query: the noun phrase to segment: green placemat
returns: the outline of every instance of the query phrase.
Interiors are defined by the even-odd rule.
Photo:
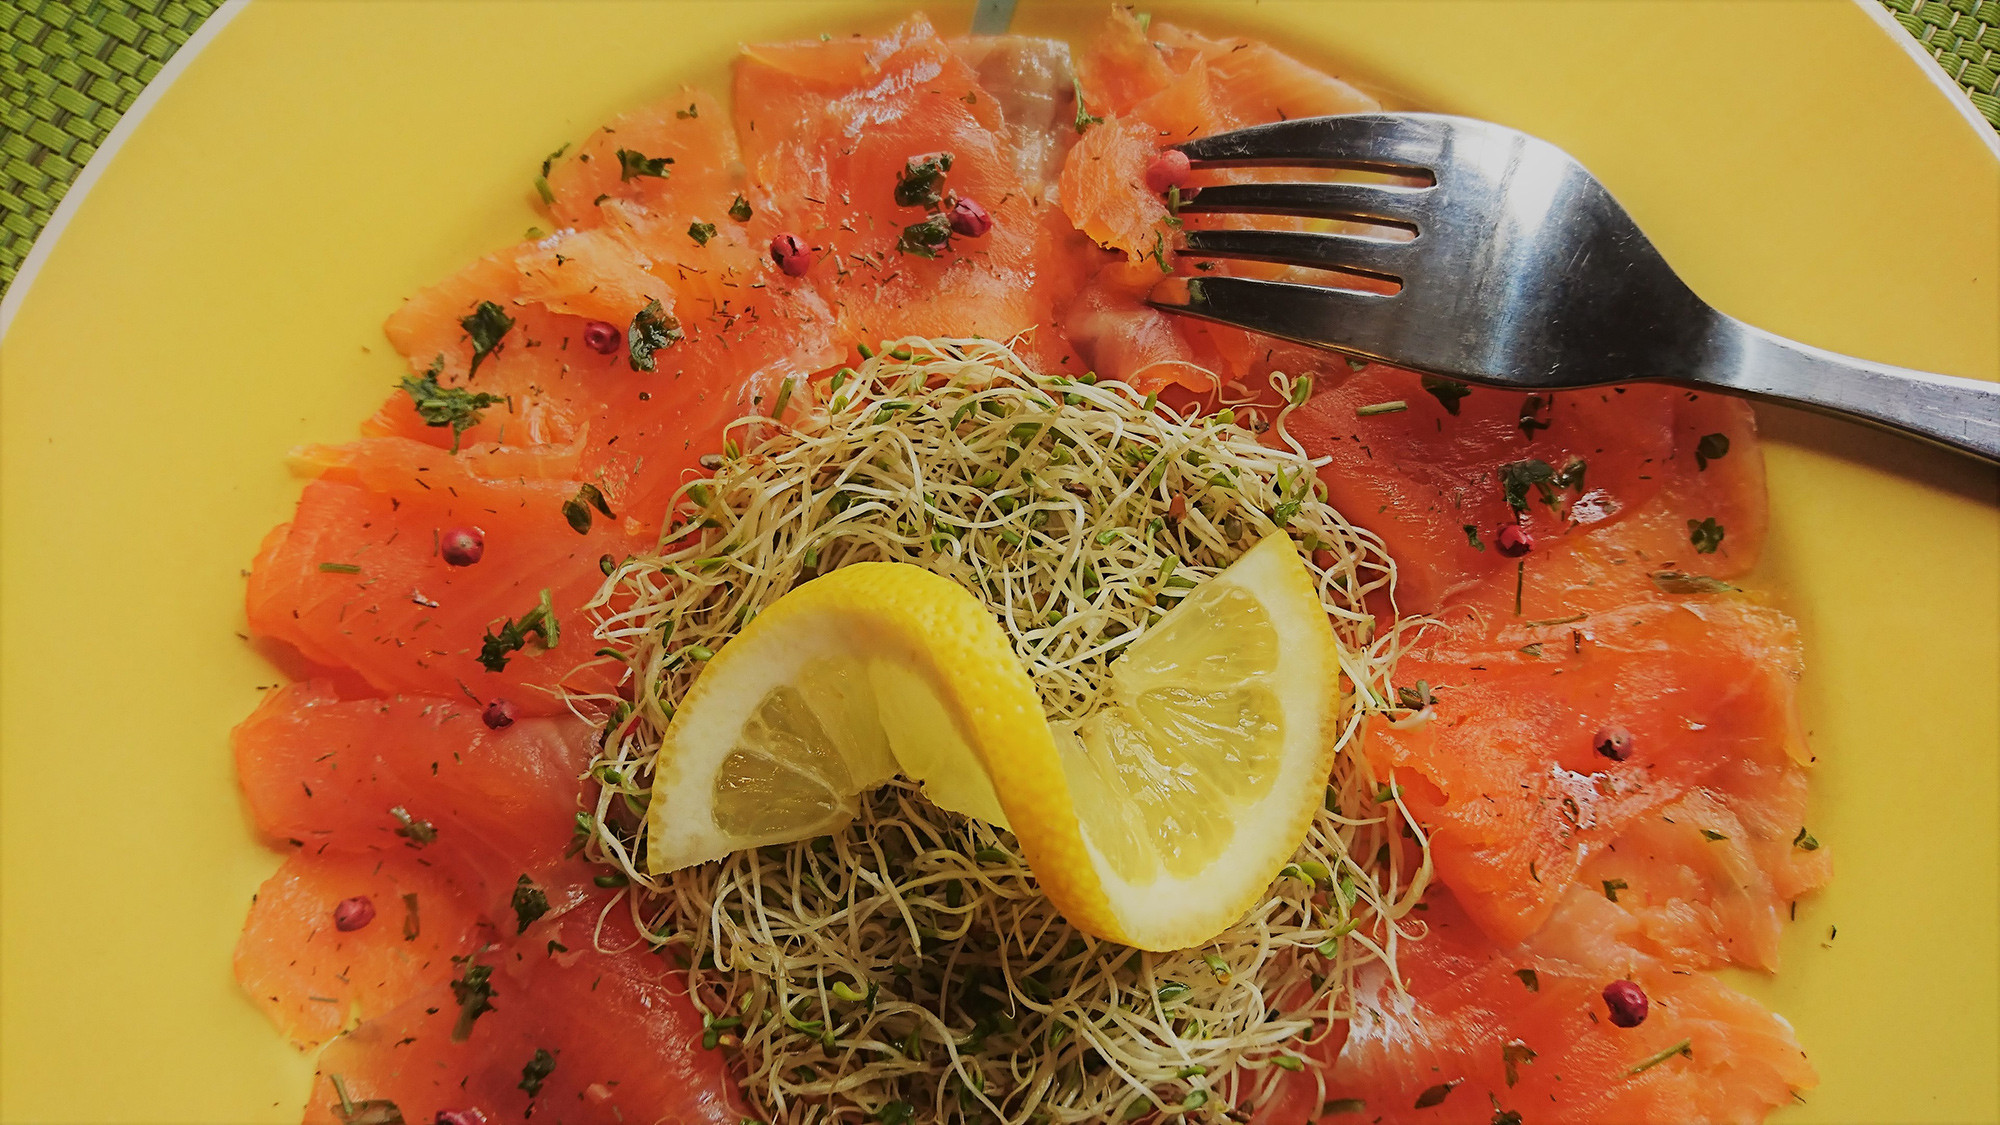
[[[0,84],[5,88],[5,108],[0,110],[0,291],[10,285],[28,251],[67,188],[147,82],[219,4],[219,0],[168,0],[164,3],[135,3],[128,0],[8,0],[0,6]],[[1981,113],[2000,130],[2000,0],[1879,0],[1969,94]]]

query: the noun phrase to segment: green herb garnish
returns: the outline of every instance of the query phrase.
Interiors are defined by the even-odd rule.
[[[1528,507],[1528,491],[1530,487],[1551,481],[1555,475],[1554,469],[1544,461],[1532,458],[1507,463],[1500,466],[1497,472],[1504,498],[1509,507],[1518,513],[1526,512]]]
[[[1614,903],[1618,902],[1618,891],[1628,889],[1628,883],[1621,879],[1602,880],[1603,893],[1608,900]]]
[[[683,339],[684,335],[678,318],[666,312],[657,298],[651,300],[633,319],[628,329],[628,363],[632,371],[652,372],[656,370],[654,353]]]
[[[1726,456],[1730,448],[1730,441],[1727,435],[1720,433],[1710,433],[1700,437],[1695,448],[1695,455],[1698,471],[1705,471],[1708,463]]]
[[[317,569],[323,573],[360,574],[362,569],[359,565],[332,562],[320,562]]]
[[[1102,124],[1104,118],[1088,113],[1080,88],[1076,92],[1076,110],[1074,122],[1076,132],[1081,135],[1091,125]]]
[[[504,670],[512,654],[524,648],[530,634],[536,635],[544,651],[557,647],[559,640],[558,622],[552,608],[549,589],[542,589],[538,606],[518,619],[507,618],[497,632],[489,630],[485,635],[478,660],[488,671],[497,673]]]
[[[1701,575],[1669,570],[1653,572],[1650,577],[1656,586],[1663,592],[1673,594],[1716,594],[1737,592],[1738,588],[1719,579]]]
[[[1419,1109],[1431,1108],[1444,1102],[1458,1082],[1446,1082],[1428,1088],[1421,1093],[1414,1104],[1414,1108]]]
[[[607,518],[615,518],[601,490],[591,483],[580,484],[576,495],[564,502],[561,510],[569,526],[579,534],[587,534],[591,529],[593,523],[591,512],[593,508]]]
[[[517,918],[517,935],[524,933],[528,926],[547,914],[551,908],[546,893],[525,873],[518,878],[511,899],[511,906]]]
[[[1691,1040],[1685,1040],[1652,1056],[1632,1067],[1627,1073],[1627,1077],[1635,1076],[1677,1055],[1685,1055],[1692,1059]]]
[[[1518,1083],[1518,1066],[1523,1063],[1531,1062],[1537,1057],[1536,1052],[1522,1043],[1517,1041],[1504,1045],[1503,1050],[1503,1061],[1506,1085],[1512,1087]]]
[[[1802,826],[1792,842],[1794,847],[1807,851],[1817,850],[1820,846],[1819,842]]]
[[[751,206],[745,197],[741,195],[737,195],[728,210],[729,217],[738,222],[746,222],[750,220],[753,214]]]
[[[951,231],[948,217],[940,212],[904,227],[896,246],[900,252],[930,259],[938,257],[938,247],[947,247],[950,241]]]
[[[698,245],[705,245],[716,233],[716,226],[711,223],[697,220],[691,222],[687,230],[689,237]]]
[[[482,392],[474,392],[458,387],[443,387],[436,381],[441,368],[441,360],[421,378],[406,376],[401,379],[401,388],[410,398],[415,409],[427,425],[434,427],[450,427],[453,434],[452,454],[458,451],[464,431],[479,423],[483,409],[505,402],[504,397]]]
[[[1548,415],[1552,407],[1552,400],[1537,394],[1530,394],[1524,400],[1518,416],[1518,424],[1526,439],[1532,440],[1536,431],[1550,429],[1551,423]]]
[[[1472,524],[1463,524],[1462,529],[1470,546],[1483,553],[1486,548],[1481,540],[1477,526]]]
[[[397,1103],[388,1099],[366,1099],[358,1102],[351,1099],[346,1090],[343,1077],[337,1074],[329,1075],[338,1100],[332,1107],[342,1125],[406,1125],[406,1121]]]
[[[494,1009],[491,1001],[498,994],[490,982],[493,966],[477,963],[475,953],[452,957],[453,963],[462,966],[461,976],[451,982],[451,989],[460,1009],[450,1036],[452,1042],[463,1042],[469,1037],[474,1023],[479,1016]]]
[[[1722,833],[1706,828],[1701,828],[1700,832],[1704,839],[1710,842],[1726,841],[1730,838]]]
[[[556,1066],[556,1059],[547,1049],[537,1048],[532,1058],[521,1070],[522,1078],[517,1087],[525,1091],[532,1097],[538,1096],[546,1079],[551,1075]]]
[[[896,205],[935,207],[943,202],[943,194],[939,189],[952,165],[953,158],[950,152],[938,152],[909,160],[898,176],[893,195]]]
[[[398,822],[399,826],[394,833],[405,838],[409,847],[421,849],[437,840],[437,828],[430,822],[414,818],[403,806],[395,806],[388,810],[391,817]]]
[[[413,942],[421,933],[418,893],[404,893],[401,897],[405,907],[405,913],[402,930],[404,939]]]
[[[674,160],[670,157],[650,158],[639,152],[620,148],[616,154],[620,164],[620,178],[623,183],[639,177],[667,178],[669,174],[667,166],[673,164]]]
[[[481,362],[499,346],[501,340],[516,323],[501,306],[491,301],[481,300],[472,313],[460,319],[461,326],[467,333],[474,346],[474,351],[467,378],[474,377]]]
[[[1699,521],[1689,519],[1687,523],[1690,537],[1690,541],[1697,553],[1714,554],[1724,540],[1725,530],[1712,516]]]
[[[684,120],[698,118],[698,106],[692,102],[686,110],[676,110],[676,118]]]
[[[1461,400],[1471,393],[1471,389],[1466,383],[1427,374],[1420,375],[1420,383],[1423,390],[1435,398],[1449,415],[1459,416]]]
[[[1355,409],[1356,417],[1369,417],[1379,415],[1403,412],[1408,410],[1408,403],[1404,400],[1393,400],[1362,406]]]
[[[1531,992],[1539,992],[1539,982],[1537,970],[1532,969],[1520,969],[1513,972],[1520,979],[1526,989]]]

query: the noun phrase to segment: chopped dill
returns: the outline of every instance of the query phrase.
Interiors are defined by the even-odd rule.
[[[505,397],[483,392],[473,392],[464,388],[441,386],[436,379],[442,368],[441,356],[421,378],[406,376],[400,382],[401,389],[409,396],[416,411],[429,427],[451,427],[453,436],[452,453],[458,452],[463,432],[480,422],[483,409],[505,402]]]
[[[620,178],[623,183],[639,177],[667,178],[669,174],[668,166],[675,162],[671,157],[651,158],[640,152],[621,148],[615,153],[620,165]]]

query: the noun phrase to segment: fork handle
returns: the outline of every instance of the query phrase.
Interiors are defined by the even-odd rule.
[[[1718,327],[1710,336],[1707,360],[1690,380],[1726,387],[1747,395],[1855,419],[2000,464],[2000,384],[1878,364],[1798,343],[1720,315]]]

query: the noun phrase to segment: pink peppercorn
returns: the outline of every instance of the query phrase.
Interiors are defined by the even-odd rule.
[[[370,924],[375,916],[376,912],[371,900],[366,896],[355,896],[340,901],[333,910],[335,928],[342,932],[351,932],[359,930]]]
[[[1633,739],[1630,732],[1621,726],[1602,727],[1593,737],[1593,746],[1598,754],[1615,761],[1625,761],[1631,756]]]
[[[1495,539],[1496,549],[1504,558],[1519,558],[1531,552],[1534,546],[1532,537],[1517,524],[1507,524],[1498,529]]]
[[[486,1125],[487,1119],[478,1108],[469,1108],[457,1110],[440,1110],[435,1116],[433,1125]]]
[[[1150,191],[1161,194],[1185,184],[1191,171],[1189,156],[1177,149],[1167,149],[1160,152],[1145,172],[1144,181]]]
[[[1644,1021],[1649,1011],[1649,1000],[1640,986],[1630,980],[1618,980],[1604,987],[1602,995],[1613,1024],[1622,1028],[1636,1027]]]
[[[965,197],[956,197],[948,213],[950,227],[955,234],[973,238],[982,236],[990,230],[992,221],[986,209],[976,201]]]
[[[484,543],[482,530],[476,527],[458,527],[444,531],[439,540],[439,553],[447,564],[456,567],[470,566],[479,562],[483,556]]]
[[[809,247],[796,235],[786,232],[772,238],[770,249],[772,259],[787,276],[800,277],[807,273],[811,265]]]
[[[582,334],[583,343],[591,350],[599,354],[608,355],[616,354],[621,348],[623,335],[615,325],[601,320],[592,320],[585,325]]]
[[[479,719],[491,730],[504,730],[514,725],[514,720],[521,717],[521,709],[504,699],[497,699],[486,705],[486,710],[479,712]]]

